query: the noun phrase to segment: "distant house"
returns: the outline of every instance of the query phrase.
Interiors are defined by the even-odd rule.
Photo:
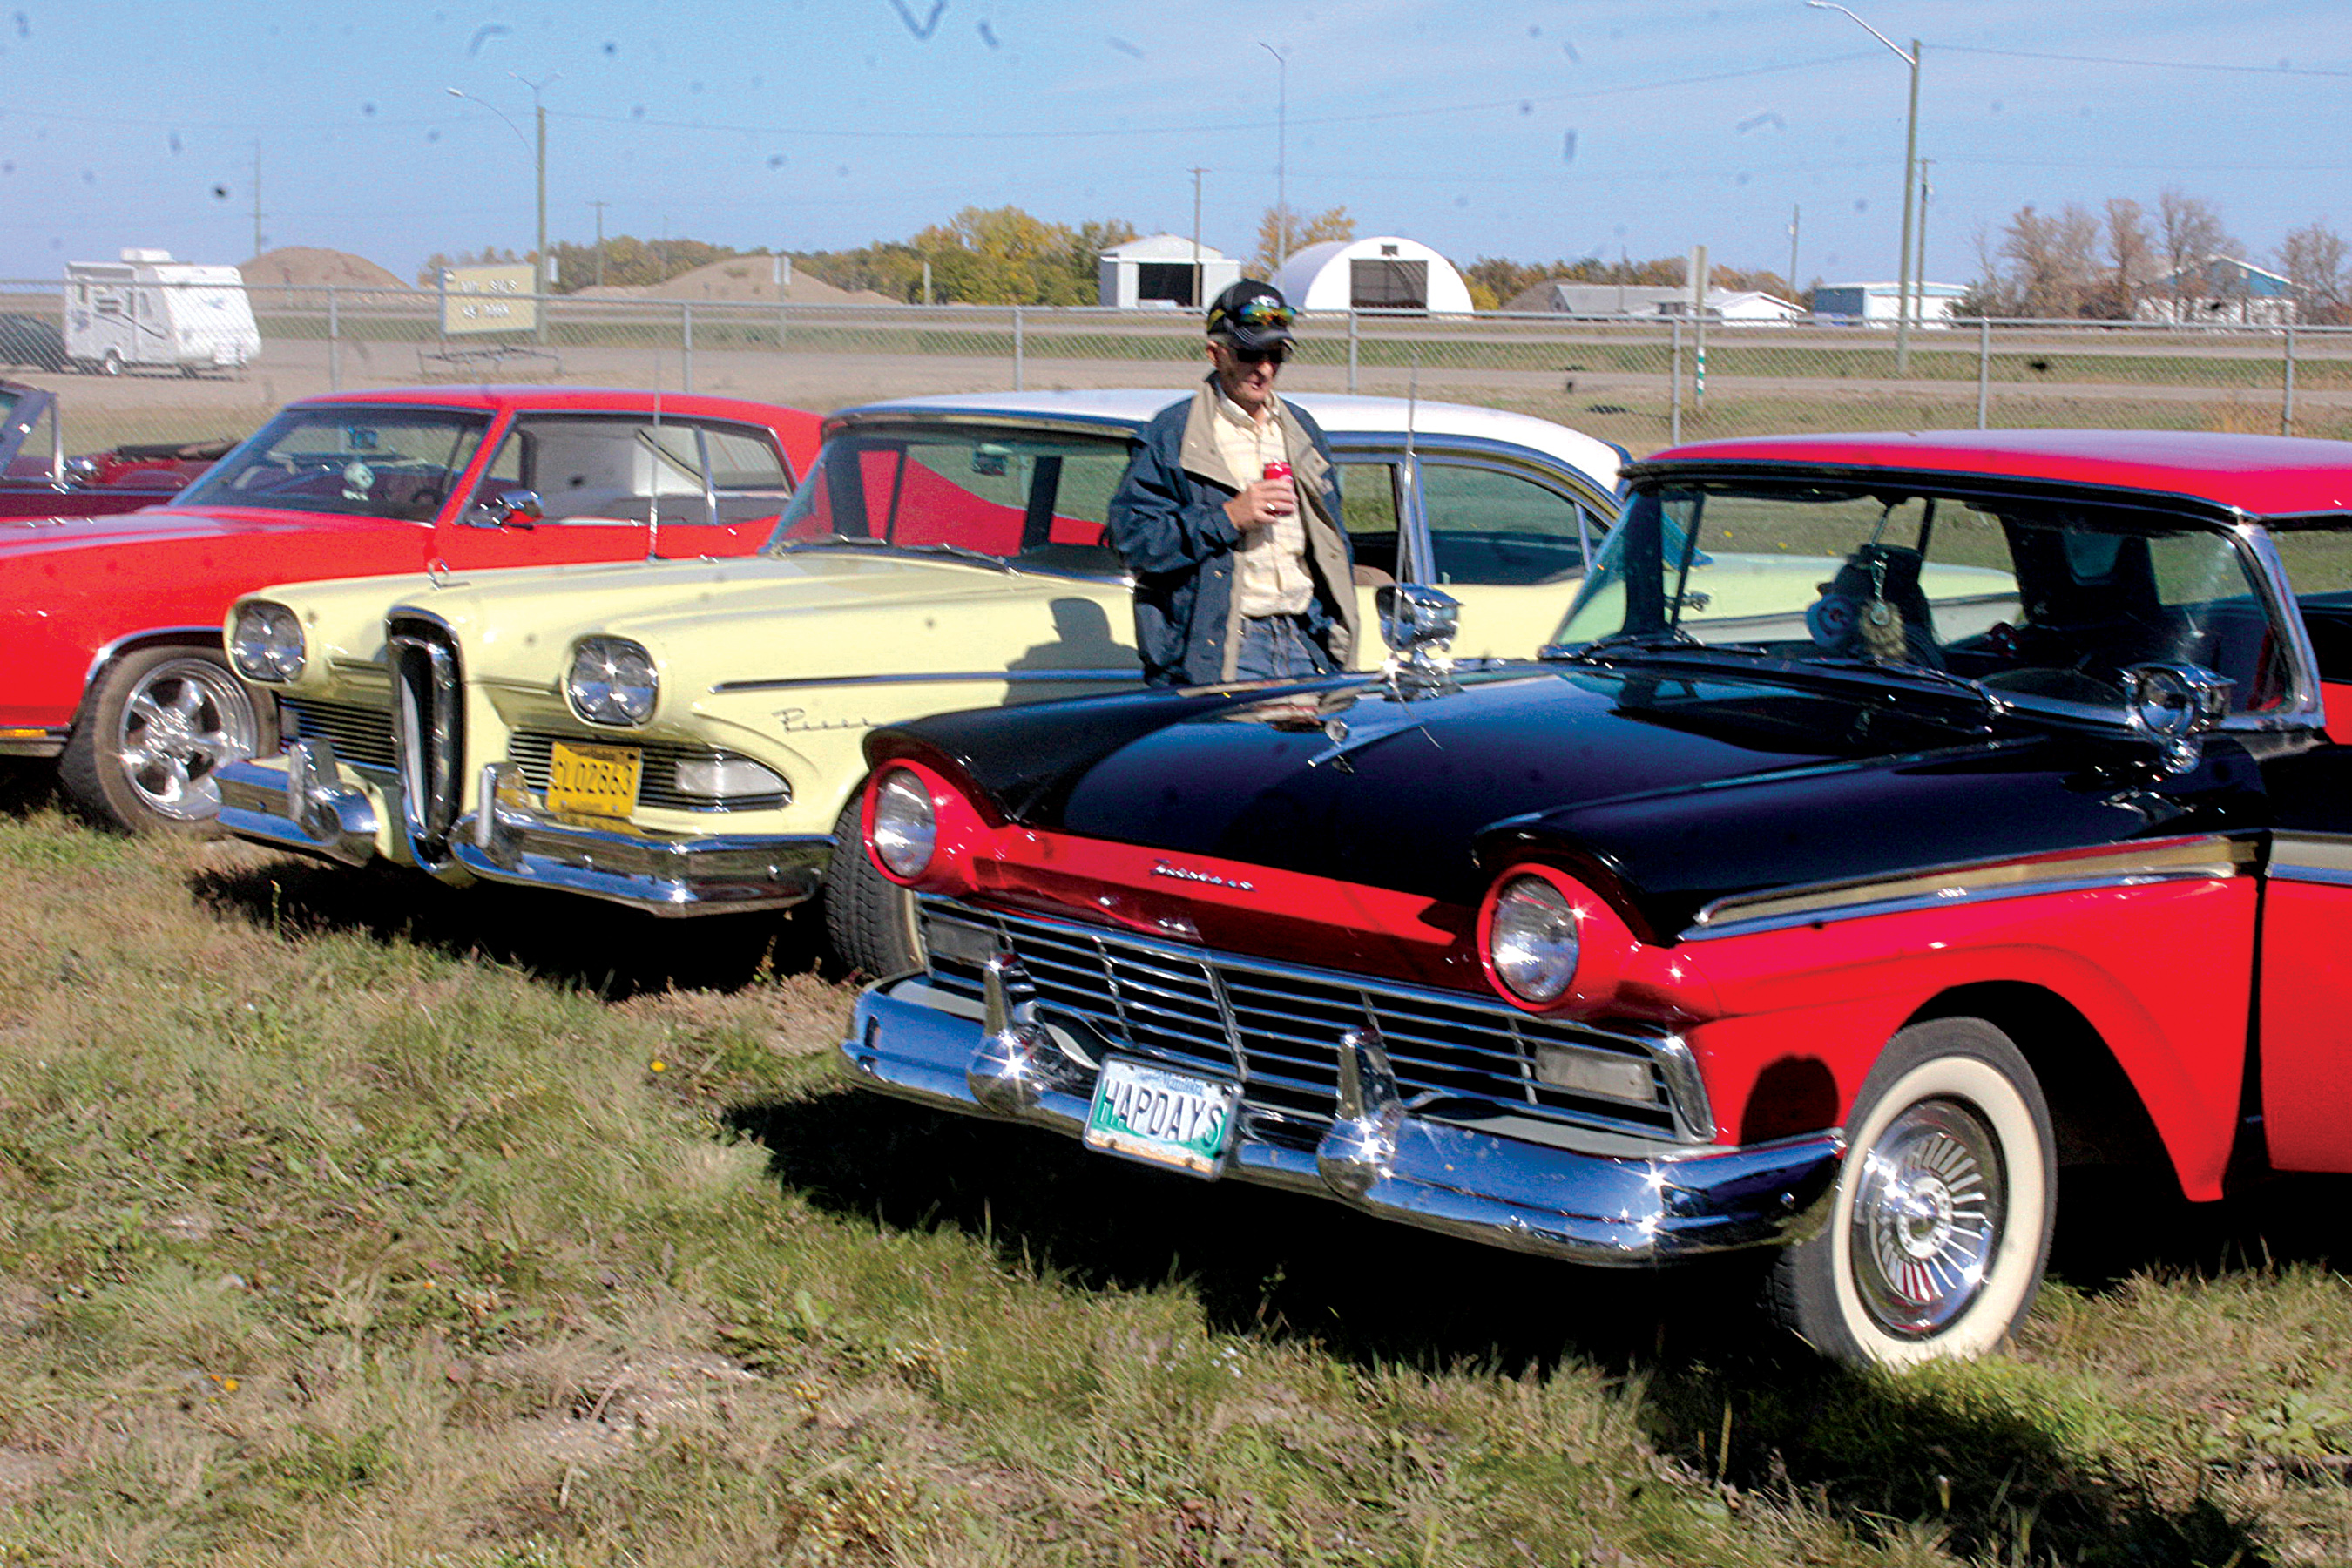
[[[1820,320],[1875,327],[1893,327],[1901,312],[1901,283],[1887,281],[1823,285],[1814,289],[1812,312]],[[1948,326],[1969,289],[1960,284],[1921,282],[1911,285],[1916,325],[1937,329]]]
[[[2298,321],[2298,307],[2291,279],[2240,258],[2216,256],[2148,284],[2135,309],[2137,320],[2168,323],[2218,322],[2260,326],[2284,326]]]
[[[1241,262],[1184,237],[1163,234],[1128,242],[1101,252],[1097,263],[1098,300],[1102,306],[1119,308],[1200,309],[1241,277]]]
[[[1273,281],[1293,305],[1307,312],[1380,309],[1440,314],[1469,314],[1474,308],[1466,281],[1446,258],[1423,243],[1398,237],[1383,236],[1348,241],[1330,241],[1308,247],[1290,256]]]
[[[1688,289],[1677,286],[1606,285],[1548,282],[1522,291],[1505,306],[1506,310],[1558,313],[1583,317],[1636,317],[1644,319],[1691,314]],[[1711,289],[1706,300],[1708,320],[1744,323],[1793,321],[1804,318],[1803,307],[1760,291]]]

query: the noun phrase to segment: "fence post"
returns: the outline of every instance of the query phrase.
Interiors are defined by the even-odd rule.
[[[327,288],[329,369],[330,391],[340,391],[340,342],[338,297],[336,287],[331,284]]]
[[[2294,324],[2290,321],[2284,327],[2283,400],[2280,434],[2286,437],[2292,434],[2295,383],[2295,333]]]
[[[1670,384],[1670,444],[1678,445],[1681,440],[1682,385],[1681,376],[1682,349],[1681,318],[1675,317],[1671,320],[1672,337]]]
[[[1016,303],[1012,310],[1013,359],[1013,387],[1017,392],[1024,389],[1024,318],[1022,307]]]
[[[1977,428],[1981,431],[1988,428],[1990,374],[1990,321],[1986,318],[1979,318],[1979,363],[1978,382]]]
[[[1347,389],[1351,395],[1359,390],[1359,331],[1360,312],[1352,303],[1349,311],[1348,332],[1348,368]]]
[[[694,390],[693,360],[693,317],[691,301],[681,301],[682,390],[689,393]]]

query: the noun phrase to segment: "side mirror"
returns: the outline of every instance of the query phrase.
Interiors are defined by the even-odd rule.
[[[476,502],[460,520],[467,526],[488,529],[518,528],[528,531],[543,519],[542,501],[538,492],[528,489],[515,489],[499,492],[489,500]]]
[[[1391,651],[1388,673],[1425,683],[1445,680],[1450,675],[1453,662],[1447,650],[1458,629],[1459,604],[1451,595],[1423,584],[1402,584],[1381,585],[1375,598],[1383,642]]]
[[[2127,721],[2133,731],[2158,745],[2168,771],[2178,773],[2195,766],[2201,754],[2201,738],[2227,715],[2232,682],[2201,666],[2153,663],[2131,666],[2124,670]]]

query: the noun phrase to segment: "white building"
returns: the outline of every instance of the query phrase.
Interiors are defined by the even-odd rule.
[[[1823,285],[1813,291],[1813,315],[1825,320],[1877,327],[1893,327],[1900,314],[1901,284],[1890,281]],[[1922,282],[1912,284],[1916,325],[1938,328],[1948,326],[1957,314],[1959,302],[1969,291],[1966,285]]]
[[[1301,310],[1342,312],[1354,309],[1380,309],[1442,314],[1469,314],[1474,308],[1465,280],[1446,258],[1423,243],[1397,237],[1383,236],[1347,241],[1330,241],[1308,247],[1291,256],[1272,281],[1292,305]]]
[[[1131,241],[1101,252],[1097,263],[1098,301],[1103,306],[1123,309],[1148,308],[1204,309],[1207,301],[1241,278],[1241,263],[1211,247],[1183,237],[1163,234]]]

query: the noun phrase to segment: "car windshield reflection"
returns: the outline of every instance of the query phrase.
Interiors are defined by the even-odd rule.
[[[488,415],[456,409],[331,407],[287,409],[178,496],[174,503],[359,516],[420,521],[432,520],[469,463],[488,424]]]
[[[1117,575],[1122,568],[1106,536],[1108,501],[1127,465],[1126,440],[1002,428],[842,433],[828,440],[811,476],[783,514],[767,549],[772,555],[814,548],[857,546],[978,557],[991,564],[1095,575]]]
[[[1828,668],[1874,668],[1944,685],[1963,679],[2014,706],[2116,710],[2125,704],[2125,669],[2145,662],[2206,666],[2231,681],[2232,712],[2263,712],[2286,699],[2285,647],[2232,535],[2138,509],[2023,499],[1726,484],[1658,489],[1636,495],[1562,622],[1547,655],[1593,658],[1666,648]]]

